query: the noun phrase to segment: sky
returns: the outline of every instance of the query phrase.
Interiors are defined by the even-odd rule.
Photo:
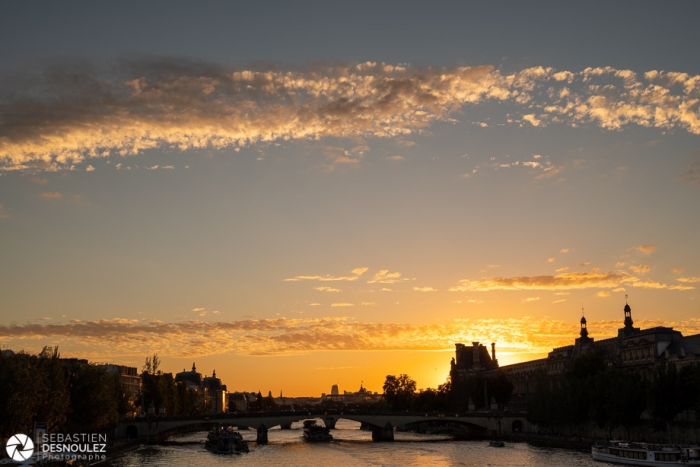
[[[141,367],[147,356],[157,354],[165,371],[176,373],[195,364],[203,374],[216,373],[231,390],[305,396],[364,387],[379,393],[386,375],[408,373],[423,389],[445,383],[455,343],[494,342],[501,365],[541,358],[554,347],[572,344],[583,312],[593,339],[615,336],[628,300],[636,327],[672,326],[687,335],[700,333],[700,74],[698,2],[325,2],[9,2],[0,7],[0,347],[37,353],[44,346],[58,346],[61,355]]]

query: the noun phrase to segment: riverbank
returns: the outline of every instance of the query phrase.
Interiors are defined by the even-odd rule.
[[[582,452],[590,452],[593,445],[604,440],[597,438],[590,438],[571,436],[564,436],[548,435],[533,433],[515,433],[506,438],[509,440],[519,442],[525,442],[534,446],[540,447],[559,448],[579,451]]]

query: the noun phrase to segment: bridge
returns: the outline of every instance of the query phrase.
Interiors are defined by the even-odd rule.
[[[421,422],[450,422],[463,426],[467,435],[475,437],[506,436],[512,433],[531,430],[523,412],[473,412],[453,414],[449,413],[411,413],[407,412],[389,413],[338,411],[302,411],[296,412],[253,413],[237,413],[202,415],[183,417],[149,417],[124,420],[117,426],[115,434],[117,438],[137,439],[149,443],[160,442],[174,434],[208,429],[219,424],[257,429],[257,444],[264,444],[268,443],[268,429],[279,426],[283,429],[289,429],[292,423],[306,419],[321,418],[327,427],[333,429],[338,419],[354,420],[372,428],[372,441],[394,441],[394,427]]]

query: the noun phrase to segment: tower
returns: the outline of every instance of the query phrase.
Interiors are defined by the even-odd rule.
[[[580,331],[580,337],[584,340],[588,338],[587,323],[585,316],[582,316],[580,323],[581,328]]]
[[[624,322],[625,330],[632,330],[633,328],[633,321],[631,315],[631,308],[628,303],[627,300],[628,296],[627,295],[625,296],[626,300],[626,304],[624,308],[624,317],[625,315]]]

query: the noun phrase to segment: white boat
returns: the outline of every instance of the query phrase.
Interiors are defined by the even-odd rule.
[[[642,466],[700,466],[700,446],[670,446],[614,440],[605,445],[593,445],[592,450],[592,456],[595,460],[627,465]]]

